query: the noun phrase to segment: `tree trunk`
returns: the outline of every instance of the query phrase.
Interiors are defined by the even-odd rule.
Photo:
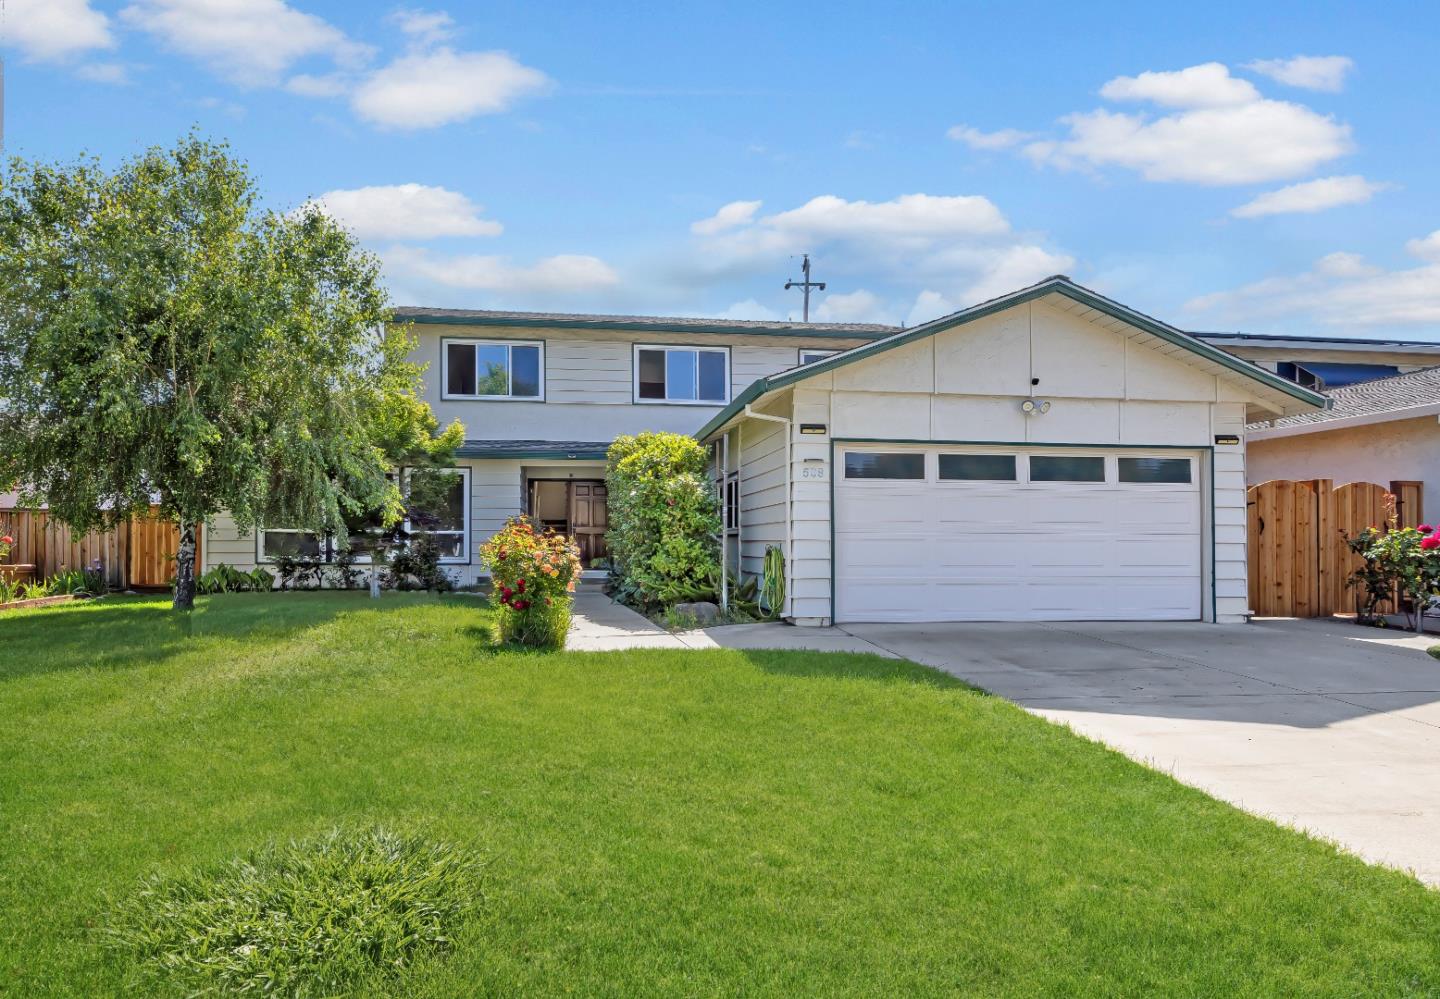
[[[176,559],[175,587],[172,607],[176,610],[193,610],[196,585],[196,540],[194,522],[188,520],[181,524],[179,542]]]

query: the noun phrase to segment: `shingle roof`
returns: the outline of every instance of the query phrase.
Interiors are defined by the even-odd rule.
[[[481,440],[467,439],[456,451],[457,457],[470,458],[543,458],[577,460],[596,460],[605,458],[610,442],[579,441],[519,440]]]
[[[1433,366],[1406,373],[1345,386],[1323,392],[1332,402],[1331,409],[1297,415],[1270,422],[1251,424],[1252,428],[1265,429],[1327,423],[1339,420],[1403,411],[1425,406],[1440,405],[1440,366]]]
[[[830,336],[870,340],[897,332],[901,327],[864,323],[809,323],[781,321],[734,320],[697,317],[672,317],[450,309],[422,307],[398,307],[393,312],[396,321],[429,324],[488,325],[532,327],[555,327],[658,330],[703,333],[747,333],[763,335]]]

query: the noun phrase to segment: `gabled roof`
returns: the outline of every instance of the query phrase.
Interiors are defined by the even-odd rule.
[[[418,307],[398,307],[392,312],[394,321],[427,324],[552,328],[607,329],[707,334],[845,338],[869,341],[897,332],[900,327],[860,323],[808,323],[781,321],[728,320],[715,318],[553,313],[450,309]]]
[[[766,394],[827,371],[836,369],[981,318],[1055,293],[1187,350],[1196,355],[1310,406],[1325,407],[1327,398],[1167,324],[1129,308],[1077,284],[1064,275],[1055,275],[1022,289],[824,359],[756,380],[694,435],[702,441],[736,417],[747,406]]]
[[[1365,352],[1432,354],[1440,354],[1440,342],[1429,341],[1300,335],[1264,334],[1237,332],[1201,331],[1191,333],[1195,337],[1218,346],[1269,347]]]
[[[1288,436],[1425,416],[1440,413],[1440,365],[1406,373],[1340,387],[1323,393],[1331,400],[1331,407],[1324,411],[1301,414],[1250,426],[1251,435],[1259,439],[1274,436]]]

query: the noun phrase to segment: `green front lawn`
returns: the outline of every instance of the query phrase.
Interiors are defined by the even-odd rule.
[[[269,841],[316,835],[338,824],[384,822],[480,849],[487,859],[485,904],[460,927],[449,958],[422,964],[405,978],[406,994],[883,994],[958,991],[1017,994],[1440,994],[1440,893],[1231,808],[922,667],[861,656],[723,651],[532,655],[493,651],[483,602],[467,597],[293,594],[211,597],[183,624],[156,598],[0,614],[0,988],[22,996],[121,994],[135,972],[96,944],[112,898],[153,872],[173,872],[243,854]]]

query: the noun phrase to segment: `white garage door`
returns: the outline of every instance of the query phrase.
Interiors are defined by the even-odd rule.
[[[837,447],[835,491],[836,621],[1199,620],[1202,588],[1200,466],[1197,453],[1067,449],[1043,450],[865,445]]]

